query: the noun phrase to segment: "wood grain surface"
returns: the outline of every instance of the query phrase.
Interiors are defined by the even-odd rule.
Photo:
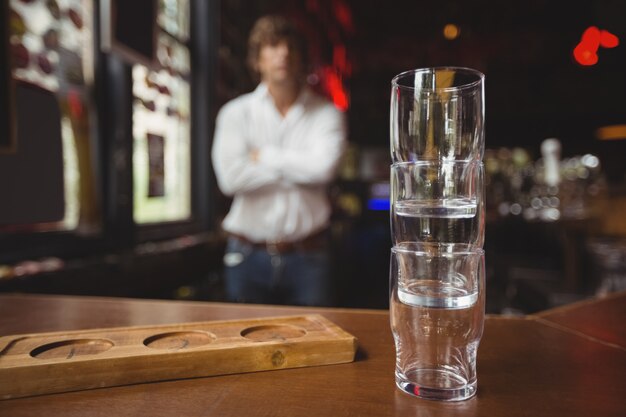
[[[90,390],[0,401],[0,416],[192,416],[511,416],[554,417],[600,416],[623,417],[626,413],[626,352],[622,349],[559,327],[535,317],[519,318],[487,317],[485,331],[478,353],[478,395],[470,400],[457,403],[446,403],[417,399],[399,391],[394,384],[395,353],[387,311],[283,307],[187,302],[50,296],[0,295],[0,334],[10,334],[76,330],[119,326],[168,324],[191,321],[227,320],[286,315],[320,314],[359,339],[355,362],[344,364],[169,381]],[[603,310],[600,303],[594,309]]]
[[[148,382],[323,365],[352,362],[356,349],[356,339],[320,315],[309,315],[222,321],[198,322],[156,326],[141,326],[4,336],[0,338],[0,399],[5,399],[94,388],[99,388]]]
[[[622,347],[626,350],[626,290],[601,297],[586,300],[547,310],[535,315],[546,321],[563,327],[607,343]]]

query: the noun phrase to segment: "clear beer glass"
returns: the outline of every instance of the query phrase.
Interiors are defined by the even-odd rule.
[[[477,373],[476,366],[477,350],[483,331],[485,311],[485,281],[484,250],[460,244],[426,244],[408,243],[392,248],[390,272],[390,321],[396,349],[396,367],[395,374],[396,384],[402,391],[421,398],[448,401],[465,400],[475,395],[477,390]]]
[[[406,71],[392,78],[390,113],[390,147],[392,162],[402,162],[420,160],[482,160],[484,153],[484,75],[477,70],[459,67],[436,67]]]

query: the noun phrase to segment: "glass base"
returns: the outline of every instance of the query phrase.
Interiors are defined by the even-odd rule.
[[[436,369],[418,369],[407,372],[406,376],[396,371],[396,385],[403,391],[413,396],[425,399],[445,401],[459,401],[468,399],[474,396],[477,390],[477,381],[469,382],[455,373],[446,370]]]

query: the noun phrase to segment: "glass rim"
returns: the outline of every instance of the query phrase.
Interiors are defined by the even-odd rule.
[[[484,166],[484,162],[482,160],[472,159],[451,160],[433,159],[418,159],[420,160],[402,161],[397,161],[392,163],[390,168],[401,168],[411,166],[428,166],[447,165],[451,165],[458,166],[456,165],[469,166]]]
[[[455,66],[437,66],[435,67],[428,67],[408,70],[400,73],[393,77],[391,83],[393,88],[397,88],[411,91],[417,91],[429,93],[432,92],[444,92],[463,91],[472,89],[481,84],[484,83],[485,74],[475,69],[467,67]],[[399,80],[408,76],[426,72],[438,71],[436,70],[451,70],[462,73],[475,75],[479,78],[475,81],[454,87],[432,88],[417,88],[399,84]]]
[[[403,242],[392,247],[391,252],[395,254],[414,254],[418,256],[439,257],[479,256],[482,257],[486,254],[483,248],[472,246],[474,245],[463,243],[432,243],[410,242]],[[432,248],[435,252],[428,251],[428,248]]]

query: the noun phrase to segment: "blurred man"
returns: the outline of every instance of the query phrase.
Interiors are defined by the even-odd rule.
[[[226,294],[231,301],[306,305],[327,305],[331,303],[332,292],[327,232],[331,210],[326,191],[327,184],[333,180],[346,141],[346,125],[344,117],[330,102],[310,90],[304,82],[306,53],[303,39],[291,22],[279,16],[267,16],[258,20],[252,29],[249,40],[248,64],[261,81],[256,89],[227,103],[218,114],[212,154],[212,159],[219,186],[223,193],[233,197],[231,208],[222,225],[229,236],[224,260]]]

